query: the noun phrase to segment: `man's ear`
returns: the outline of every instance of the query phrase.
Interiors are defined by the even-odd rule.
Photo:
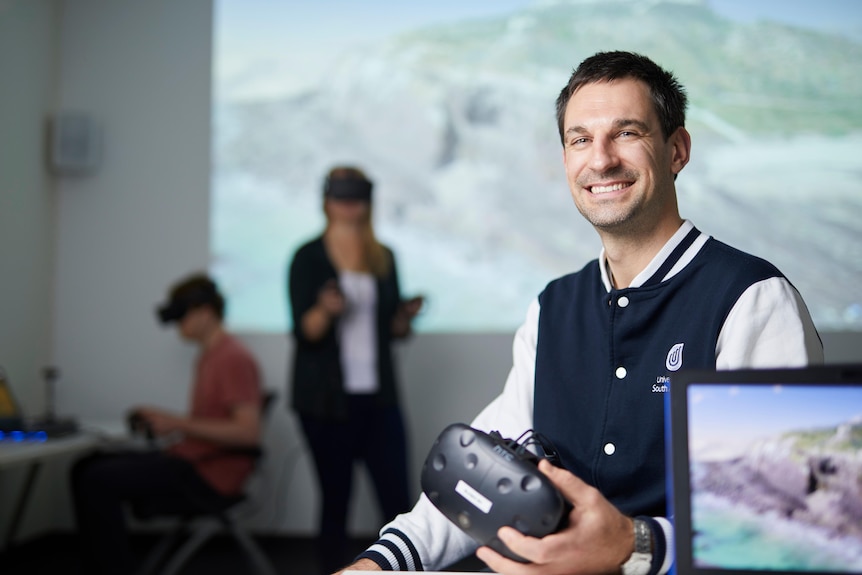
[[[691,137],[687,130],[683,127],[679,127],[671,136],[669,140],[672,147],[671,158],[671,170],[674,175],[678,175],[689,161],[691,148]]]

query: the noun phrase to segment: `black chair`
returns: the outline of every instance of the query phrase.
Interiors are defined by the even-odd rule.
[[[212,536],[221,533],[229,534],[239,545],[251,561],[255,573],[259,575],[276,575],[276,571],[257,543],[239,521],[245,502],[249,501],[248,493],[232,497],[221,497],[217,500],[200,500],[188,499],[180,502],[149,501],[132,504],[133,515],[140,520],[150,520],[158,518],[173,518],[178,520],[173,529],[160,539],[137,572],[138,575],[175,575]],[[264,395],[260,420],[265,424],[276,396],[275,392],[268,391]],[[229,451],[248,454],[255,458],[256,467],[254,476],[259,472],[263,451],[259,448],[229,449]],[[182,545],[177,548],[179,542],[184,539]],[[247,482],[252,482],[253,476]]]

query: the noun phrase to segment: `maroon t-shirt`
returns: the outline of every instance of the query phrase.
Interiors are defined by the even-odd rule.
[[[204,351],[197,360],[195,379],[191,392],[190,415],[195,418],[228,419],[236,406],[249,403],[261,405],[261,388],[259,370],[255,358],[239,340],[226,333],[214,346]],[[254,462],[251,457],[243,455],[225,454],[222,447],[209,441],[195,438],[186,438],[169,448],[170,453],[192,461],[200,475],[219,492],[226,495],[236,494],[241,491],[247,477],[253,469]]]

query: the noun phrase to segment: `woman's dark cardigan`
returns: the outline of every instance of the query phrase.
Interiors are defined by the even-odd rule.
[[[337,333],[337,318],[324,338],[316,342],[309,341],[301,334],[301,317],[316,303],[319,290],[330,279],[337,279],[337,271],[328,257],[322,236],[307,243],[298,249],[290,265],[288,281],[295,345],[293,360],[291,405],[299,414],[326,419],[341,419],[347,416],[347,395],[343,386],[343,377]],[[395,405],[398,401],[391,345],[392,333],[392,321],[401,299],[394,257],[390,249],[386,248],[387,256],[391,259],[387,277],[377,278],[376,330],[379,381],[380,385],[376,397],[380,405]]]

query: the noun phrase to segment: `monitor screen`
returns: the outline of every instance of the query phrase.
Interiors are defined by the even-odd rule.
[[[754,573],[862,573],[862,495],[858,481],[862,467],[859,456],[862,445],[862,365],[850,366],[816,366],[807,368],[722,371],[680,371],[673,375],[668,396],[670,430],[667,440],[670,475],[669,488],[675,532],[676,565],[679,572],[691,575],[748,575]]]
[[[803,571],[862,569],[862,494],[858,489],[858,465],[852,465],[862,445],[862,387],[706,384],[688,388],[690,461],[692,550],[694,565],[722,568],[780,569]]]

